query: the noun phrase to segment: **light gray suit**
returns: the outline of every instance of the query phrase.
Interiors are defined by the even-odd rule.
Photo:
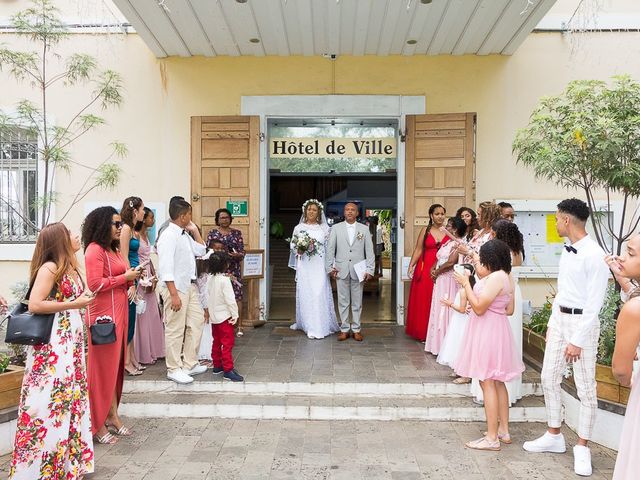
[[[362,304],[363,283],[359,281],[353,265],[366,259],[366,272],[373,276],[374,271],[375,257],[372,239],[368,227],[357,222],[355,224],[356,228],[353,243],[349,243],[349,236],[346,221],[334,225],[331,229],[328,245],[326,249],[325,262],[326,271],[330,273],[334,267],[338,270],[337,279],[338,304],[341,321],[341,332],[359,332],[361,328],[360,319]],[[352,320],[349,324],[349,309],[351,305]]]

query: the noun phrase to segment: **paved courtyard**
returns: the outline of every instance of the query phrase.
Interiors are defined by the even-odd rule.
[[[136,432],[133,437],[123,439],[115,446],[96,445],[96,472],[87,478],[94,480],[167,480],[300,479],[391,480],[444,479],[477,480],[520,479],[535,480],[580,478],[573,474],[571,454],[528,454],[521,449],[522,442],[540,433],[545,428],[542,424],[521,423],[512,425],[514,444],[503,447],[502,452],[476,452],[464,448],[464,442],[479,437],[484,423],[447,423],[406,421],[388,422],[194,419],[146,419],[126,419]],[[611,479],[616,452],[593,445],[594,480]],[[9,456],[0,457],[2,478],[6,478]],[[565,434],[570,445],[575,444],[576,436],[566,429]]]

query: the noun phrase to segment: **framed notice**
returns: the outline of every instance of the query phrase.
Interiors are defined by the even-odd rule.
[[[406,281],[411,281],[411,277],[409,277],[408,273],[411,257],[405,256],[402,257],[401,268],[401,279],[403,282]]]
[[[245,255],[242,264],[242,279],[255,279],[264,278],[264,249],[255,249],[253,250],[245,250]]]

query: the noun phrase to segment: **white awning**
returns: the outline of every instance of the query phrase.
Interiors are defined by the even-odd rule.
[[[557,0],[113,0],[117,6],[157,57],[177,56],[201,56],[328,55],[414,55],[513,54]]]

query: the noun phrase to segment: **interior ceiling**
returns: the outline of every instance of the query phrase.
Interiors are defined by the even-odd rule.
[[[157,57],[177,56],[188,57],[192,56],[339,55],[414,55],[513,54],[557,0],[113,0],[117,6]]]

